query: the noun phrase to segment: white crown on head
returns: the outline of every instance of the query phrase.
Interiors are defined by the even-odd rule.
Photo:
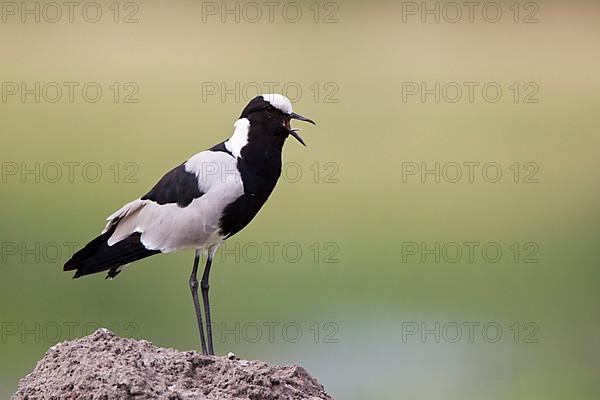
[[[292,104],[288,98],[280,94],[273,93],[271,94],[262,94],[263,99],[268,102],[273,106],[281,111],[286,114],[292,114]]]

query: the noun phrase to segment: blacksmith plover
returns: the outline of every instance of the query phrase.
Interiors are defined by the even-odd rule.
[[[125,205],[107,218],[108,222],[101,234],[76,253],[64,266],[65,271],[76,270],[74,278],[107,270],[109,279],[119,275],[121,266],[152,255],[188,249],[195,249],[195,257],[189,282],[195,309],[203,354],[214,354],[208,293],[209,287],[208,281],[213,257],[219,246],[225,240],[241,230],[251,221],[266,201],[277,183],[282,167],[282,148],[289,134],[304,145],[303,140],[290,125],[291,118],[316,124],[311,120],[293,112],[290,100],[279,94],[269,94],[256,97],[249,102],[234,125],[234,132],[229,139],[195,155],[182,164],[165,174],[147,194]],[[207,259],[200,285],[203,299],[208,339],[208,348],[205,338],[199,301],[197,273],[199,261],[202,251],[206,253]]]

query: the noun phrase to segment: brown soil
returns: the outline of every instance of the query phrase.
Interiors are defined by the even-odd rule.
[[[20,381],[18,392],[12,396],[11,400],[110,400],[133,399],[137,400],[154,399],[182,400],[195,399],[249,399],[264,400],[287,399],[331,399],[322,386],[300,366],[271,366],[259,361],[233,360],[224,357],[204,356],[192,351],[185,352],[157,347],[148,342],[118,337],[108,330],[100,329],[93,334],[77,340],[60,343],[50,349],[32,372]]]

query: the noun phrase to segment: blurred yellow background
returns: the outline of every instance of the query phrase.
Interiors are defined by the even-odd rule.
[[[213,267],[211,286],[216,352],[269,362],[302,364],[338,399],[594,399],[600,394],[598,230],[599,174],[600,5],[596,2],[480,2],[470,18],[468,8],[442,2],[277,2],[271,16],[265,3],[147,1],[79,3],[70,16],[67,6],[48,6],[48,2],[3,2],[0,32],[2,206],[0,210],[0,397],[6,399],[52,344],[88,334],[98,325],[166,347],[200,349],[188,284],[193,252],[162,255],[136,263],[111,282],[102,274],[73,281],[62,269],[72,246],[78,248],[103,229],[103,219],[124,203],[142,195],[168,170],[193,154],[227,138],[246,101],[260,90],[283,92],[294,101],[294,111],[317,120],[319,126],[302,126],[307,149],[292,140],[284,148],[285,174],[268,203],[249,227],[226,243]]]

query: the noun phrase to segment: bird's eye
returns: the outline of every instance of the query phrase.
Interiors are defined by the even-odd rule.
[[[277,110],[276,108],[272,106],[268,106],[265,110],[267,115],[271,118],[275,116],[277,112]]]

